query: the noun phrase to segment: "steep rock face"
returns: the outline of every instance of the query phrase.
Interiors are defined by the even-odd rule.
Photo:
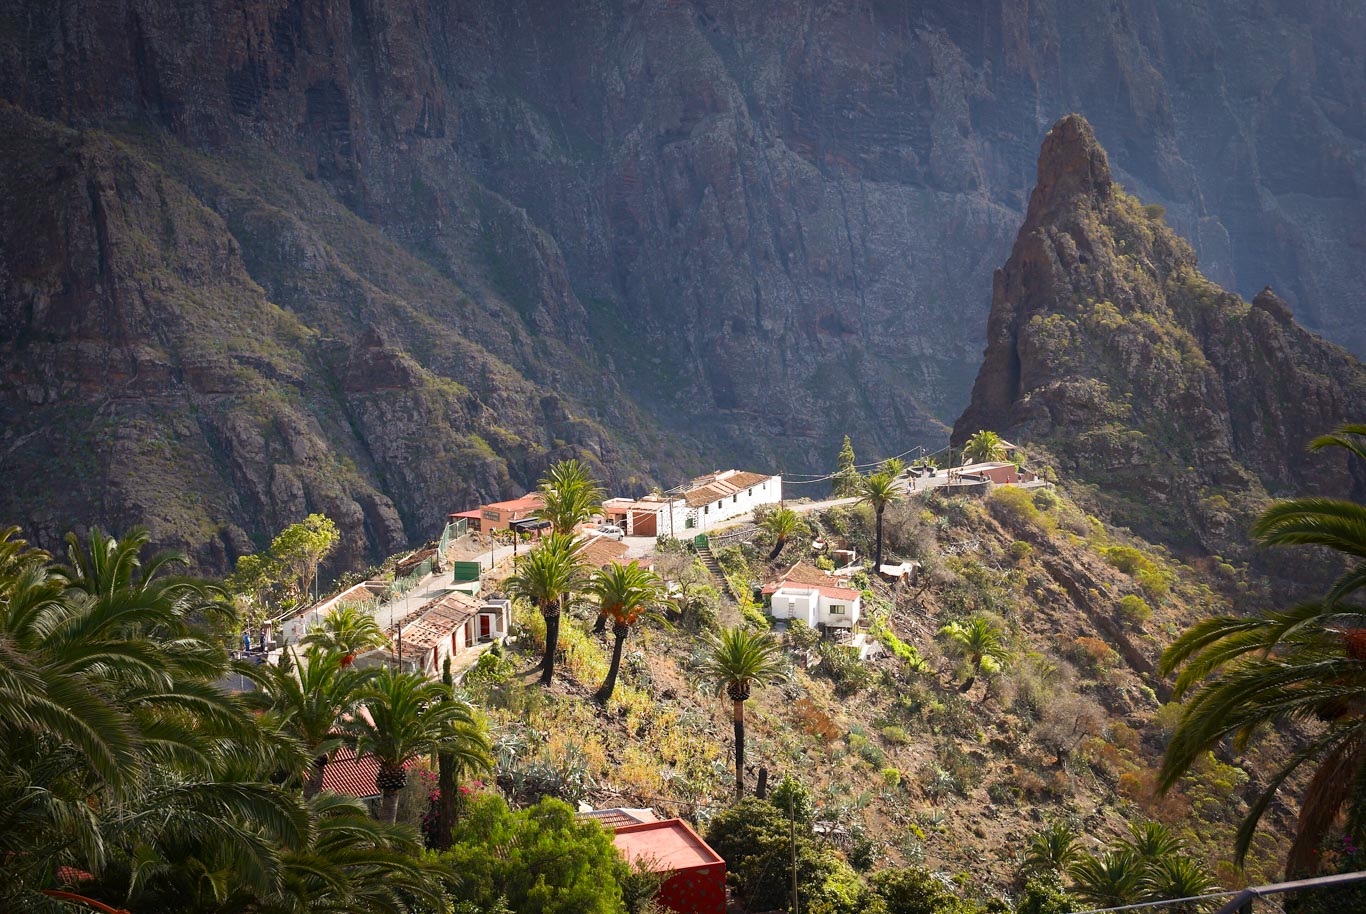
[[[236,244],[248,279],[305,328],[344,348],[374,324],[426,371],[472,390],[488,410],[518,412],[512,437],[475,432],[508,468],[501,485],[526,486],[546,451],[587,441],[609,471],[637,488],[730,461],[791,470],[826,468],[845,431],[869,457],[940,438],[967,398],[986,326],[982,292],[1019,226],[1038,136],[1062,112],[1084,110],[1115,151],[1119,178],[1168,209],[1170,222],[1194,240],[1211,277],[1248,295],[1270,282],[1309,326],[1366,351],[1360,276],[1366,273],[1366,77],[1355,63],[1366,53],[1364,11],[1348,1],[1282,9],[1223,0],[1183,3],[983,0],[893,4],[853,0],[513,0],[223,0],[185,5],[151,0],[23,0],[0,9],[0,97],[46,122],[108,133],[147,166],[162,169],[219,220],[217,245]],[[386,492],[406,512],[427,498],[398,488],[423,474],[414,456],[392,453]],[[53,263],[78,252],[21,232],[31,214],[15,210],[15,232],[32,260]],[[535,389],[499,400],[493,391],[515,374]],[[79,412],[56,412],[48,425],[83,427]],[[109,308],[106,286],[88,288],[92,309]],[[72,495],[74,509],[106,497],[95,489]]]
[[[1066,472],[1093,483],[1121,521],[1170,540],[1199,542],[1213,551],[1243,533],[1229,524],[1269,492],[1366,493],[1366,479],[1351,476],[1348,462],[1330,455],[1309,455],[1306,442],[1355,416],[1366,394],[1366,370],[1352,355],[1297,326],[1289,306],[1267,287],[1250,304],[1203,278],[1191,248],[1165,225],[1159,208],[1144,207],[1113,184],[1108,158],[1085,119],[1073,114],[1057,122],[1044,139],[1027,217],[1008,261],[995,275],[986,354],[968,408],[954,426],[955,444],[982,428],[1044,446],[1060,459]]]
[[[616,442],[558,398],[546,394],[461,331],[481,320],[460,292],[377,236],[360,253],[332,247],[310,223],[271,206],[271,187],[233,183],[192,155],[151,166],[139,151],[100,135],[69,131],[0,104],[0,172],[15,183],[0,201],[0,468],[9,482],[0,493],[0,516],[23,521],[37,541],[56,546],[65,529],[96,524],[115,530],[146,523],[160,544],[188,547],[201,568],[221,568],[311,511],[334,518],[344,537],[334,565],[358,566],[440,532],[448,511],[531,485],[549,460],[573,452],[600,463],[609,475],[626,463]],[[334,223],[350,215],[323,195],[298,207],[310,219]],[[516,357],[517,339],[491,329],[484,337]],[[424,314],[411,311],[417,287],[433,299]],[[233,224],[247,224],[248,246],[238,245]],[[222,213],[206,207],[196,193],[214,195]],[[403,343],[422,353],[430,369],[419,364]]]

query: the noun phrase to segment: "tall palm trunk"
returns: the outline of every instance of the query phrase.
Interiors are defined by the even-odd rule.
[[[629,626],[619,621],[614,626],[613,632],[615,639],[612,659],[606,679],[594,697],[599,703],[606,704],[610,699],[614,691],[619,671],[621,658],[625,641],[629,633]]]
[[[321,790],[324,783],[325,767],[327,763],[327,756],[320,754],[313,759],[308,777],[305,783],[303,794],[305,799],[309,799],[317,795]]]
[[[605,633],[608,615],[606,612],[599,612],[594,624],[593,631],[594,634],[600,634]]]
[[[542,663],[542,674],[540,680],[541,686],[549,686],[552,682],[554,673],[555,655],[557,650],[561,616],[558,604],[551,604],[543,609],[546,626],[546,638],[545,651]]]
[[[745,742],[744,705],[743,700],[733,700],[733,723],[735,746],[736,800],[742,799],[744,792],[744,764]]]
[[[772,550],[767,559],[767,561],[772,562],[778,557],[787,543],[787,537],[780,537],[776,539],[775,545]]]
[[[382,793],[378,819],[396,825],[397,819],[399,794],[407,779],[406,772],[402,766],[396,766],[386,762],[381,762],[375,781],[377,789]]]
[[[879,507],[876,512],[876,542],[874,568],[874,574],[879,574],[882,563],[883,547],[883,517],[884,507]]]

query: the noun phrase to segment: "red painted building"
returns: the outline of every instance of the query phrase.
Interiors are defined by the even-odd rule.
[[[679,914],[724,914],[726,907],[726,866],[724,860],[682,820],[674,819],[617,827],[613,842],[629,862],[641,861],[657,871],[669,871],[673,874],[664,882],[657,896],[659,902]]]

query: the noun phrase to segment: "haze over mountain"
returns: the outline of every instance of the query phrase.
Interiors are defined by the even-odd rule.
[[[1366,350],[1366,73],[1366,13],[1357,4],[1115,3],[820,2],[459,3],[260,0],[181,5],[132,0],[94,4],[64,0],[10,4],[0,15],[0,359],[0,466],[9,481],[0,510],[46,544],[73,524],[150,522],[159,540],[193,545],[203,565],[220,565],[307,510],[326,510],[347,532],[347,562],[438,532],[446,511],[527,486],[557,455],[592,454],[614,487],[632,490],[733,461],[824,469],[847,431],[869,457],[940,439],[966,401],[982,355],[992,271],[1006,259],[1025,210],[1039,139],[1059,115],[1081,111],[1110,151],[1114,175],[1191,242],[1208,279],[1250,298],[1268,283],[1305,325],[1360,353]]]

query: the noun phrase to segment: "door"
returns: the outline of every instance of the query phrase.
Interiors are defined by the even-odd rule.
[[[479,615],[479,637],[481,641],[490,640],[492,636],[491,627],[491,618],[486,613]]]
[[[657,514],[650,512],[632,512],[632,531],[634,536],[657,536]]]

